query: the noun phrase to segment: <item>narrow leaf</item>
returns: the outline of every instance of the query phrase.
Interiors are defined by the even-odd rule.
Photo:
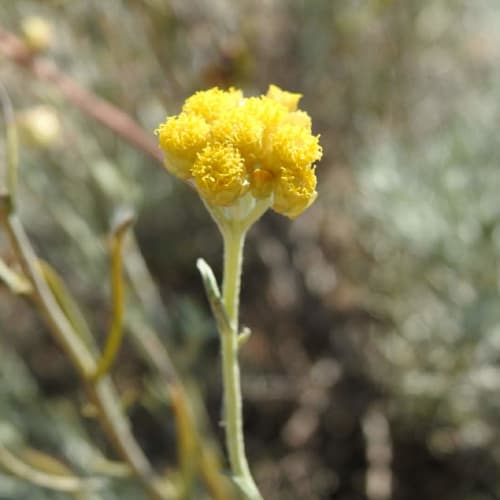
[[[231,327],[227,312],[222,301],[219,288],[216,281],[213,271],[204,259],[199,258],[197,261],[197,267],[201,275],[207,297],[209,301],[218,329],[221,334],[227,334],[231,332]]]
[[[112,318],[110,330],[102,355],[98,363],[97,369],[94,377],[96,380],[108,373],[115,359],[123,339],[124,300],[124,296],[123,257],[123,243],[126,232],[135,220],[132,211],[120,211],[115,219],[110,237],[111,251],[111,268],[112,310]]]

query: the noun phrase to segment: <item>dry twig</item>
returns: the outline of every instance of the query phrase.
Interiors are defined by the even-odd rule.
[[[17,37],[0,26],[0,53],[7,58],[29,72],[37,78],[54,84],[58,89],[68,100],[82,111],[112,131],[162,165],[163,161],[162,155],[155,142],[128,114],[82,87],[58,68],[54,62],[48,60],[35,57],[28,47]]]

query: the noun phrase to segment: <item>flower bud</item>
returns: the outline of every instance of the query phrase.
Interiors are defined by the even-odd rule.
[[[39,53],[44,52],[49,49],[53,42],[54,38],[53,27],[48,21],[41,17],[37,16],[30,16],[23,19],[21,26],[21,31],[25,42],[33,53]]]
[[[49,106],[36,106],[25,111],[20,114],[17,121],[22,138],[30,145],[44,149],[48,149],[53,147],[59,143],[61,139],[61,126],[59,118],[57,114],[53,108]]]

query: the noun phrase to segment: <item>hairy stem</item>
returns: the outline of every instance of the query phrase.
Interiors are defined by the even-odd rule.
[[[239,298],[243,249],[246,231],[232,228],[223,231],[224,247],[223,301],[231,326],[229,330],[221,333],[224,394],[224,413],[226,442],[231,468],[237,482],[244,490],[248,498],[254,500],[263,498],[259,493],[251,474],[245,453],[243,429],[241,384],[238,357],[238,324]]]

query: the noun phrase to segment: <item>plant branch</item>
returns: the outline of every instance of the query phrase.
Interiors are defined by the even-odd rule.
[[[57,304],[37,265],[37,258],[20,222],[15,213],[3,213],[1,219],[10,240],[13,248],[18,257],[24,272],[30,281],[34,290],[33,297],[39,309],[47,321],[51,331],[71,360],[85,384],[89,398],[96,406],[101,422],[108,432],[118,452],[134,471],[152,498],[157,499],[166,499],[165,494],[160,487],[149,462],[135,440],[131,432],[129,422],[123,414],[115,391],[108,376],[96,382],[90,380],[96,369],[96,361]]]
[[[80,337],[76,335],[70,323],[59,307],[52,294],[37,265],[37,259],[22,225],[15,213],[2,214],[2,222],[15,252],[19,260],[24,273],[30,281],[34,291],[34,299],[39,309],[42,313],[53,332],[56,332],[57,337],[63,348],[67,353],[80,375],[85,378],[95,370],[95,361]]]
[[[20,479],[27,481],[32,484],[53,490],[62,492],[73,493],[84,491],[90,488],[94,490],[100,481],[85,479],[72,475],[61,475],[49,474],[33,467],[24,462],[18,458],[6,448],[0,444],[0,467],[10,474]]]
[[[114,132],[128,142],[162,165],[163,161],[162,155],[154,140],[125,112],[80,86],[77,82],[60,70],[54,62],[34,57],[32,51],[16,36],[0,26],[0,53],[7,58],[29,72],[38,79],[49,82],[54,85],[70,102],[86,114]]]
[[[87,322],[80,309],[67,288],[63,280],[52,266],[47,262],[38,258],[38,265],[44,278],[59,306],[75,331],[81,338],[87,347],[93,352],[97,350],[94,338]]]

